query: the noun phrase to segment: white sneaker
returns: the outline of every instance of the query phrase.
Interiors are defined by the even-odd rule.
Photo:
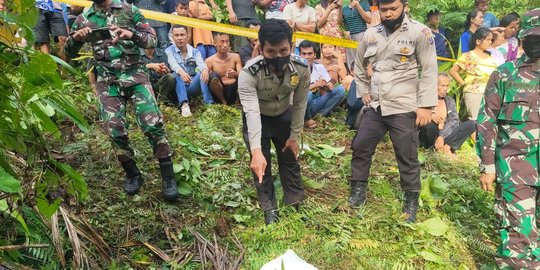
[[[189,104],[186,102],[184,102],[181,106],[181,115],[184,117],[191,117],[192,115],[192,114],[190,110]]]

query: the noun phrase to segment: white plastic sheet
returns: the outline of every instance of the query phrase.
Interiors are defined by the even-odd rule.
[[[317,268],[300,258],[294,251],[289,249],[284,254],[269,262],[262,266],[260,270],[317,270]]]

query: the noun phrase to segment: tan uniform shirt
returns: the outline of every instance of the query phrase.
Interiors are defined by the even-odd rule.
[[[239,75],[238,84],[238,91],[241,103],[246,117],[250,148],[253,149],[261,148],[261,135],[262,127],[260,115],[271,116],[278,116],[284,113],[291,105],[291,95],[292,97],[292,116],[289,139],[297,140],[303,126],[305,110],[307,105],[307,96],[309,88],[310,73],[306,63],[296,56],[291,56],[291,62],[286,66],[283,79],[281,81],[265,63],[263,56],[259,56],[249,61]]]
[[[401,113],[414,112],[419,107],[433,107],[437,105],[437,78],[438,70],[434,40],[430,29],[418,22],[409,19],[405,16],[402,25],[392,33],[388,33],[385,27],[381,24],[368,29],[359,43],[354,70],[354,75],[357,86],[357,96],[362,97],[369,92],[373,102],[369,105],[374,108],[380,107],[383,116]],[[371,80],[367,74],[367,66],[370,62],[373,69]]]

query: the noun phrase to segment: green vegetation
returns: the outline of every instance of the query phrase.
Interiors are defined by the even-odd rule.
[[[407,224],[400,218],[401,204],[398,172],[390,142],[381,142],[375,156],[369,185],[368,206],[355,212],[347,206],[348,188],[347,180],[350,172],[350,141],[355,134],[343,126],[344,112],[343,108],[329,118],[319,119],[319,128],[303,133],[301,163],[307,198],[299,213],[288,207],[281,207],[281,222],[264,227],[262,213],[258,208],[249,168],[249,157],[241,136],[241,115],[238,109],[218,105],[207,107],[198,105],[192,118],[181,118],[177,108],[162,106],[167,130],[175,154],[174,159],[181,200],[174,204],[164,203],[160,197],[161,184],[156,161],[152,158],[150,146],[130,116],[130,137],[146,181],[139,195],[128,197],[122,192],[123,175],[106,136],[99,128],[97,105],[84,74],[67,66],[59,60],[16,45],[15,31],[32,43],[31,25],[35,22],[34,0],[11,2],[14,14],[1,14],[0,77],[0,256],[0,264],[19,269],[26,267],[42,269],[191,269],[212,268],[211,250],[230,267],[241,257],[243,269],[257,269],[289,248],[320,269],[493,269],[492,257],[497,239],[493,226],[492,195],[478,189],[476,159],[471,145],[466,145],[458,153],[459,159],[451,160],[430,151],[422,151],[422,203],[418,224]],[[456,0],[456,5],[446,1],[438,1],[444,11],[454,10],[457,14],[469,8],[470,3]],[[413,13],[423,16],[431,6],[420,0],[411,2]],[[58,62],[72,73],[61,76],[56,72]],[[506,4],[504,8],[493,5],[498,15],[517,5]],[[524,5],[518,5],[519,12],[538,4],[531,0]],[[276,180],[280,199],[282,193]],[[220,20],[227,20],[224,12]]]

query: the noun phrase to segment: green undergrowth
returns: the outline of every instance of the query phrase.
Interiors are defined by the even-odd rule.
[[[317,118],[318,128],[304,132],[301,138],[302,152],[300,159],[307,198],[299,211],[282,206],[282,193],[279,181],[275,181],[279,201],[281,221],[265,228],[262,213],[258,207],[249,169],[249,156],[244,144],[241,131],[241,114],[238,108],[218,105],[206,106],[199,104],[193,106],[194,115],[189,118],[180,117],[178,108],[162,105],[167,134],[174,152],[175,171],[182,196],[179,202],[172,204],[164,203],[160,196],[161,184],[157,163],[144,136],[135,125],[133,116],[128,117],[131,143],[136,150],[136,158],[146,181],[138,195],[129,198],[122,192],[123,174],[108,140],[99,127],[94,99],[85,94],[78,94],[80,108],[94,124],[88,133],[73,133],[59,148],[69,161],[85,178],[89,186],[88,199],[71,210],[79,217],[86,219],[103,238],[111,251],[113,263],[102,262],[94,265],[99,268],[120,269],[200,269],[211,265],[200,265],[195,238],[190,231],[197,231],[211,241],[215,234],[219,245],[227,249],[231,259],[245,251],[242,269],[258,269],[267,262],[291,249],[308,262],[321,269],[491,269],[496,239],[493,228],[492,195],[479,190],[477,182],[476,158],[470,142],[458,152],[458,159],[453,160],[428,150],[421,150],[423,188],[421,198],[422,204],[416,224],[406,224],[401,217],[401,196],[397,166],[391,145],[387,138],[380,143],[373,159],[368,195],[368,203],[363,209],[351,210],[347,205],[351,152],[349,146],[354,134],[343,125],[345,111],[342,107],[330,118]],[[190,251],[193,256],[180,264],[166,262],[146,246],[136,243],[149,243],[170,255],[179,250]],[[88,256],[99,258],[96,248],[89,244]],[[277,179],[277,165],[273,162],[274,175]],[[238,239],[242,247],[235,246],[233,239]]]

